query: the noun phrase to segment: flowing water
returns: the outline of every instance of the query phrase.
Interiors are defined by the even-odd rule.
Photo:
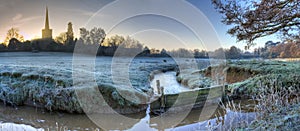
[[[151,83],[151,87],[154,89],[154,93],[157,93],[158,91],[156,83],[158,79],[160,83],[160,86],[164,87],[164,93],[167,94],[175,94],[180,92],[189,91],[190,89],[183,86],[179,83],[176,80],[176,76],[175,78],[176,72],[165,72],[167,73],[162,73],[156,74],[154,78]]]
[[[221,129],[231,129],[235,127],[241,127],[245,126],[255,119],[255,113],[248,109],[255,104],[250,101],[241,101],[241,109],[237,111],[228,109],[225,110],[221,108],[217,108],[213,116],[206,118],[200,118],[201,109],[195,109],[190,112],[188,116],[183,119],[180,123],[174,123],[174,126],[167,127],[161,123],[155,123],[149,120],[152,117],[148,108],[146,116],[144,113],[131,115],[137,117],[145,116],[136,122],[138,123],[133,123],[130,125],[125,125],[122,123],[115,123],[107,130],[174,130],[198,130]],[[15,108],[1,105],[0,108],[0,130],[5,130],[9,131],[28,130],[32,131],[35,130],[68,130],[103,130],[92,122],[86,115],[78,114],[71,114],[59,112],[46,112],[42,109],[37,109],[30,107],[25,107]],[[116,116],[108,115],[105,117],[105,121],[107,121],[107,125],[104,126],[109,128],[109,123],[116,122],[115,117]]]
[[[116,120],[115,116],[108,114],[102,119],[107,122],[105,126],[107,130],[204,130],[227,129],[231,129],[237,127],[242,127],[248,124],[255,119],[255,113],[253,109],[255,102],[251,101],[233,101],[229,107],[225,109],[220,107],[216,109],[212,108],[215,112],[212,116],[208,116],[200,117],[200,113],[206,113],[200,109],[193,109],[180,123],[168,123],[168,121],[160,122],[152,121],[151,118],[156,116],[151,115],[149,107],[145,113],[127,115],[127,117],[137,118],[135,123],[128,124],[124,125],[124,123]],[[27,107],[12,107],[1,104],[0,109],[0,130],[37,130],[102,130],[101,125],[94,124],[86,115],[80,114],[72,114],[61,112],[49,112],[39,108]],[[157,74],[150,85],[154,85],[156,80],[165,81],[160,84],[165,87],[165,93],[177,93],[183,91],[190,90],[182,86],[176,81],[175,72],[168,72],[161,74]],[[181,113],[177,113],[172,115],[175,117]],[[162,115],[158,117],[162,118],[167,116]],[[231,105],[237,106],[235,108]],[[170,125],[172,126],[165,126]]]

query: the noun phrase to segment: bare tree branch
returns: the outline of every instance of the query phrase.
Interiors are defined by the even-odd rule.
[[[296,38],[294,36],[299,36],[300,24],[300,1],[296,0],[263,0],[259,1],[255,0],[212,0],[213,5],[214,5],[218,12],[222,14],[223,16],[222,22],[227,25],[233,25],[233,27],[228,30],[228,33],[232,35],[237,37],[237,41],[246,41],[249,46],[254,44],[252,42],[258,38],[278,33],[284,37],[288,39]]]

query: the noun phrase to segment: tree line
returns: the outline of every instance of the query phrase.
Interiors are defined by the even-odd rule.
[[[75,38],[73,32],[72,23],[68,22],[67,31],[62,33],[54,39],[39,39],[28,41],[24,41],[23,36],[18,33],[19,30],[15,28],[12,28],[8,31],[6,39],[6,44],[0,44],[0,51],[18,51],[37,52],[41,51],[56,52],[74,52],[75,46],[77,52],[82,53],[88,54],[92,52],[96,52],[96,55],[103,56],[112,56],[116,55],[121,56],[134,56],[159,57],[184,57],[207,58],[212,57],[217,58],[225,54],[226,58],[235,59],[242,58],[241,50],[234,46],[229,49],[225,49],[221,48],[214,51],[208,51],[196,49],[192,50],[181,48],[174,50],[168,51],[164,49],[161,50],[153,48],[149,48],[137,40],[133,38],[128,36],[126,37],[118,35],[107,37],[105,31],[101,28],[94,27],[90,30],[83,28],[79,28],[80,34],[79,39]]]
[[[300,58],[300,41],[290,41],[288,42],[279,44],[275,46],[273,46],[268,48],[266,47],[262,49],[260,49],[261,55],[262,57],[267,58]]]
[[[62,33],[54,39],[39,39],[28,41],[24,41],[23,36],[18,33],[18,29],[12,28],[8,31],[6,39],[8,43],[4,44],[0,44],[0,51],[18,51],[37,52],[41,51],[56,52],[74,52],[76,46],[76,52],[79,53],[89,54],[93,52],[99,56],[134,56],[159,57],[166,57],[173,56],[171,57],[202,58],[219,58],[236,59],[251,58],[256,57],[260,54],[249,55],[245,55],[242,50],[234,46],[233,46],[228,49],[220,48],[214,51],[209,51],[197,49],[192,50],[188,49],[181,48],[174,50],[167,51],[166,49],[161,49],[149,48],[137,40],[129,36],[125,37],[124,36],[116,35],[108,37],[103,29],[95,27],[90,30],[83,28],[79,28],[80,34],[79,39],[75,38],[73,31],[72,24],[71,21],[68,25],[67,31]]]
[[[19,51],[32,52],[46,51],[49,52],[74,52],[74,48],[77,47],[77,53],[89,54],[92,52],[99,56],[133,56],[156,57],[171,57],[202,58],[219,58],[236,59],[240,59],[262,57],[266,58],[285,57],[299,57],[299,54],[295,56],[296,49],[298,49],[295,44],[290,44],[278,46],[268,50],[265,48],[259,48],[254,51],[254,54],[246,53],[242,52],[242,50],[234,46],[233,46],[228,49],[220,48],[213,51],[209,51],[197,49],[188,49],[180,48],[175,50],[171,50],[150,48],[144,45],[139,41],[133,38],[128,36],[126,37],[118,35],[107,37],[105,31],[101,28],[94,27],[90,30],[84,28],[80,28],[80,35],[79,39],[75,38],[72,27],[72,23],[68,23],[67,31],[62,33],[54,39],[39,39],[28,41],[24,41],[23,37],[18,32],[18,30],[13,28],[8,31],[7,39],[9,39],[7,44],[0,44],[0,51],[13,52]],[[291,50],[292,53],[287,52],[288,49]]]

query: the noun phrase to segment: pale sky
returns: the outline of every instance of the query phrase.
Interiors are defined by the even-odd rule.
[[[62,32],[67,31],[67,22],[72,22],[75,34],[78,36],[80,27],[85,27],[89,29],[95,26],[103,28],[109,36],[117,34],[127,36],[125,35],[130,35],[151,48],[159,48],[174,49],[182,47],[191,49],[196,48],[205,48],[205,45],[209,45],[209,43],[202,43],[201,38],[197,39],[193,33],[193,31],[188,29],[184,24],[174,19],[158,15],[142,15],[126,19],[113,28],[107,27],[105,26],[110,24],[124,12],[139,12],[134,8],[138,7],[149,8],[163,11],[173,7],[174,2],[170,1],[168,5],[163,8],[159,8],[156,4],[156,0],[150,1],[152,2],[147,1],[147,5],[141,0],[136,0],[140,2],[129,2],[123,6],[117,7],[108,13],[101,13],[106,8],[103,8],[114,2],[110,0],[31,0],[0,0],[0,12],[1,16],[0,21],[0,43],[4,40],[7,30],[13,27],[18,28],[27,41],[28,40],[41,37],[41,31],[44,27],[45,15],[45,9],[47,5],[49,9],[50,27],[53,31],[53,36],[54,38]],[[217,33],[222,47],[227,48],[234,45],[242,49],[246,44],[244,43],[236,43],[235,38],[225,33],[229,27],[221,23],[221,15],[217,13],[211,4],[211,0],[188,0],[187,2],[193,6],[207,17]],[[190,12],[188,12],[182,8],[178,8],[172,13],[186,17],[201,20],[205,18],[192,17]],[[278,41],[275,37],[268,37],[257,40],[258,46],[263,46],[265,42],[269,40]],[[202,27],[203,32],[205,32],[209,29],[204,25],[198,25]],[[206,37],[212,37],[208,33]],[[125,7],[130,7],[130,11],[128,8]]]

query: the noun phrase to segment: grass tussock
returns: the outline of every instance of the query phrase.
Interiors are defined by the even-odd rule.
[[[295,130],[295,131],[300,129],[300,110],[299,83],[295,81],[295,83],[285,84],[279,79],[269,79],[269,84],[260,83],[261,85],[255,99],[258,103],[255,109],[258,113],[258,117],[249,127],[250,129],[259,130]],[[300,77],[295,77],[293,78],[297,79]]]
[[[251,111],[255,112],[255,119],[250,122],[247,121],[239,115],[243,112],[241,109],[241,105],[231,101],[220,104],[224,111],[230,110],[233,114],[230,120],[231,122],[224,122],[224,118],[218,116],[222,116],[221,114],[216,116],[217,120],[217,124],[213,125],[213,124],[208,125],[208,129],[211,130],[222,129],[219,127],[225,128],[229,130],[258,130],[256,131],[265,130],[287,130],[298,131],[300,128],[300,105],[299,88],[300,84],[297,81],[286,83],[285,79],[278,79],[282,77],[278,76],[276,78],[272,77],[259,81],[258,80],[256,84],[257,91],[253,95],[252,99],[255,101],[255,105]],[[300,77],[294,76],[292,80],[298,80]]]
[[[224,69],[234,69],[231,67],[237,67],[240,69],[235,71],[235,73],[228,73],[237,77],[241,76],[242,70],[247,71],[251,71],[254,75],[242,81],[230,84],[228,89],[231,91],[230,98],[237,99],[245,98],[252,99],[256,101],[256,105],[254,109],[256,113],[256,118],[252,122],[245,125],[232,127],[228,129],[233,130],[293,130],[295,131],[300,130],[300,96],[300,75],[296,73],[300,72],[300,66],[299,62],[266,61],[239,61],[235,62],[228,62]],[[235,110],[235,112],[240,112],[234,109],[239,109],[239,105],[235,104],[231,104],[231,110]],[[216,129],[213,125],[212,130]],[[224,106],[225,109],[229,106]]]

